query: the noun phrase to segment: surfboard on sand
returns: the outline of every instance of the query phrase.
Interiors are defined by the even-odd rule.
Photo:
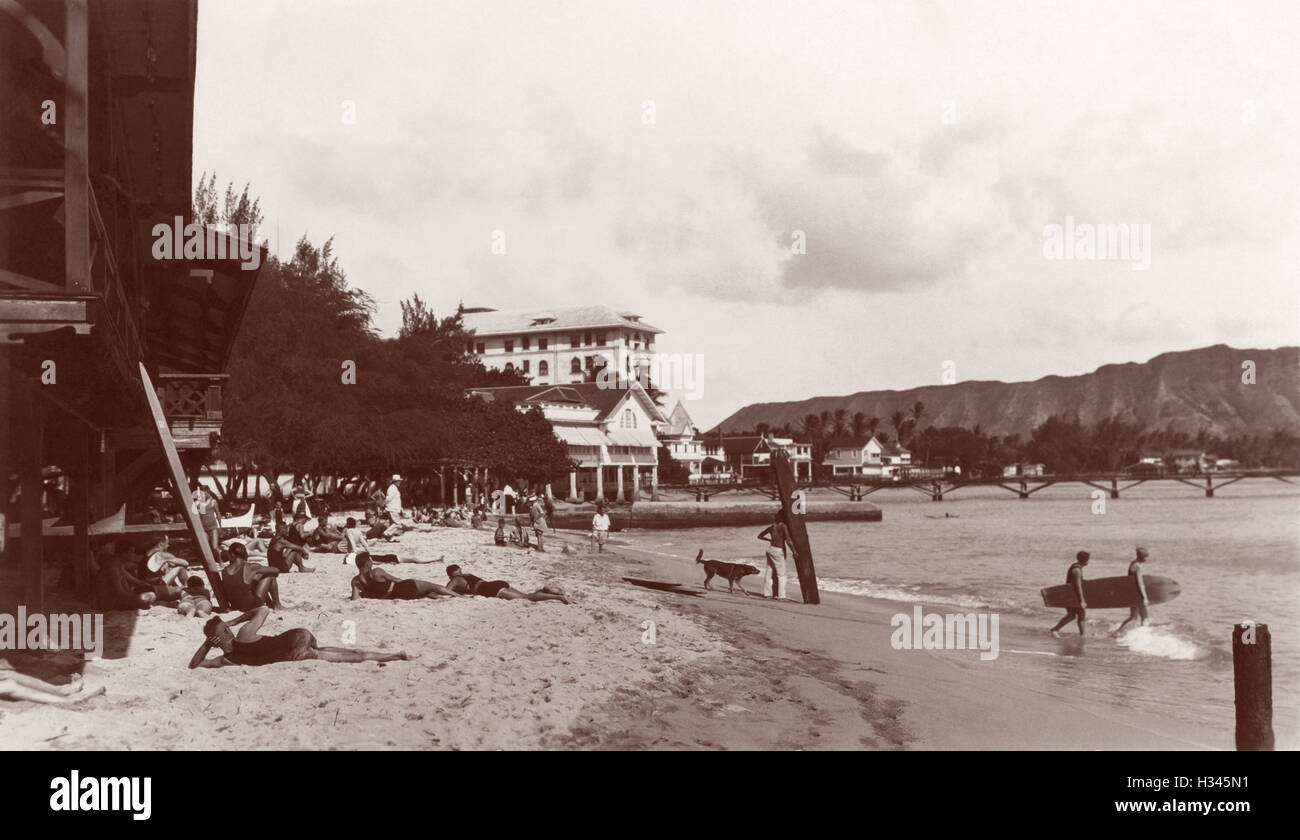
[[[1084,593],[1089,608],[1120,608],[1131,607],[1141,602],[1137,587],[1127,575],[1084,581]],[[1143,575],[1149,603],[1156,604],[1170,601],[1179,595],[1181,590],[1177,581],[1163,576]],[[1077,598],[1071,586],[1065,584],[1042,589],[1041,594],[1045,606],[1063,608],[1078,606]]]

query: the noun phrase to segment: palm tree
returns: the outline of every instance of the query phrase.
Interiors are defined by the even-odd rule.
[[[761,437],[765,437],[771,429],[770,424],[764,421],[757,424],[756,427],[756,433]]]
[[[866,424],[868,435],[874,437],[882,422],[881,418],[874,416],[872,416],[867,419]]]
[[[851,430],[852,436],[856,439],[861,439],[865,434],[867,426],[867,419],[865,414],[859,411],[854,413],[851,419]]]
[[[833,414],[832,435],[837,438],[842,437],[848,432],[848,419],[847,410],[843,408],[836,408]]]
[[[821,430],[822,426],[821,418],[818,415],[809,413],[800,422],[800,428],[802,436],[806,438],[808,442],[815,442]]]
[[[895,432],[895,439],[901,446],[904,435],[903,432],[907,422],[907,418],[903,411],[899,410],[895,410],[890,416],[889,421]]]

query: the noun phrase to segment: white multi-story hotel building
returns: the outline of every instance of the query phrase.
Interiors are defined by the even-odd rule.
[[[589,373],[606,364],[611,365],[611,371],[621,371],[629,380],[636,379],[637,355],[655,352],[655,336],[663,331],[645,322],[634,312],[618,312],[601,304],[522,311],[500,311],[484,307],[462,309],[463,325],[475,335],[466,349],[490,369],[522,371],[536,385],[573,384],[591,380]]]

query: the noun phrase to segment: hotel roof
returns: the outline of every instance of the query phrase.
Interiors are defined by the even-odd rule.
[[[608,306],[594,305],[525,310],[498,311],[482,307],[467,308],[463,315],[463,326],[481,336],[514,334],[534,332],[547,332],[604,327],[632,329],[659,335],[663,330],[642,321],[636,313],[625,311],[616,311]]]
[[[537,385],[488,387],[471,389],[471,393],[492,401],[502,400],[518,405],[565,404],[588,406],[599,411],[594,422],[603,422],[622,402],[629,391],[640,402],[652,419],[658,422],[667,422],[661,410],[636,382],[628,389],[606,388],[597,383],[576,383],[564,385]]]

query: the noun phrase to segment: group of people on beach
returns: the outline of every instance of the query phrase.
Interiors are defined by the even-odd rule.
[[[1084,634],[1086,611],[1088,606],[1085,594],[1083,571],[1090,561],[1090,553],[1082,550],[1077,553],[1075,562],[1067,569],[1066,585],[1072,588],[1079,605],[1066,607],[1066,613],[1050,631],[1053,636],[1059,638],[1061,629],[1072,620],[1076,620],[1080,636]],[[1133,583],[1141,600],[1131,607],[1129,617],[1123,621],[1113,635],[1119,636],[1130,622],[1138,621],[1140,626],[1146,626],[1149,616],[1148,611],[1149,601],[1142,573],[1142,566],[1149,558],[1149,551],[1144,547],[1137,547],[1134,560],[1130,563],[1127,574]]]

